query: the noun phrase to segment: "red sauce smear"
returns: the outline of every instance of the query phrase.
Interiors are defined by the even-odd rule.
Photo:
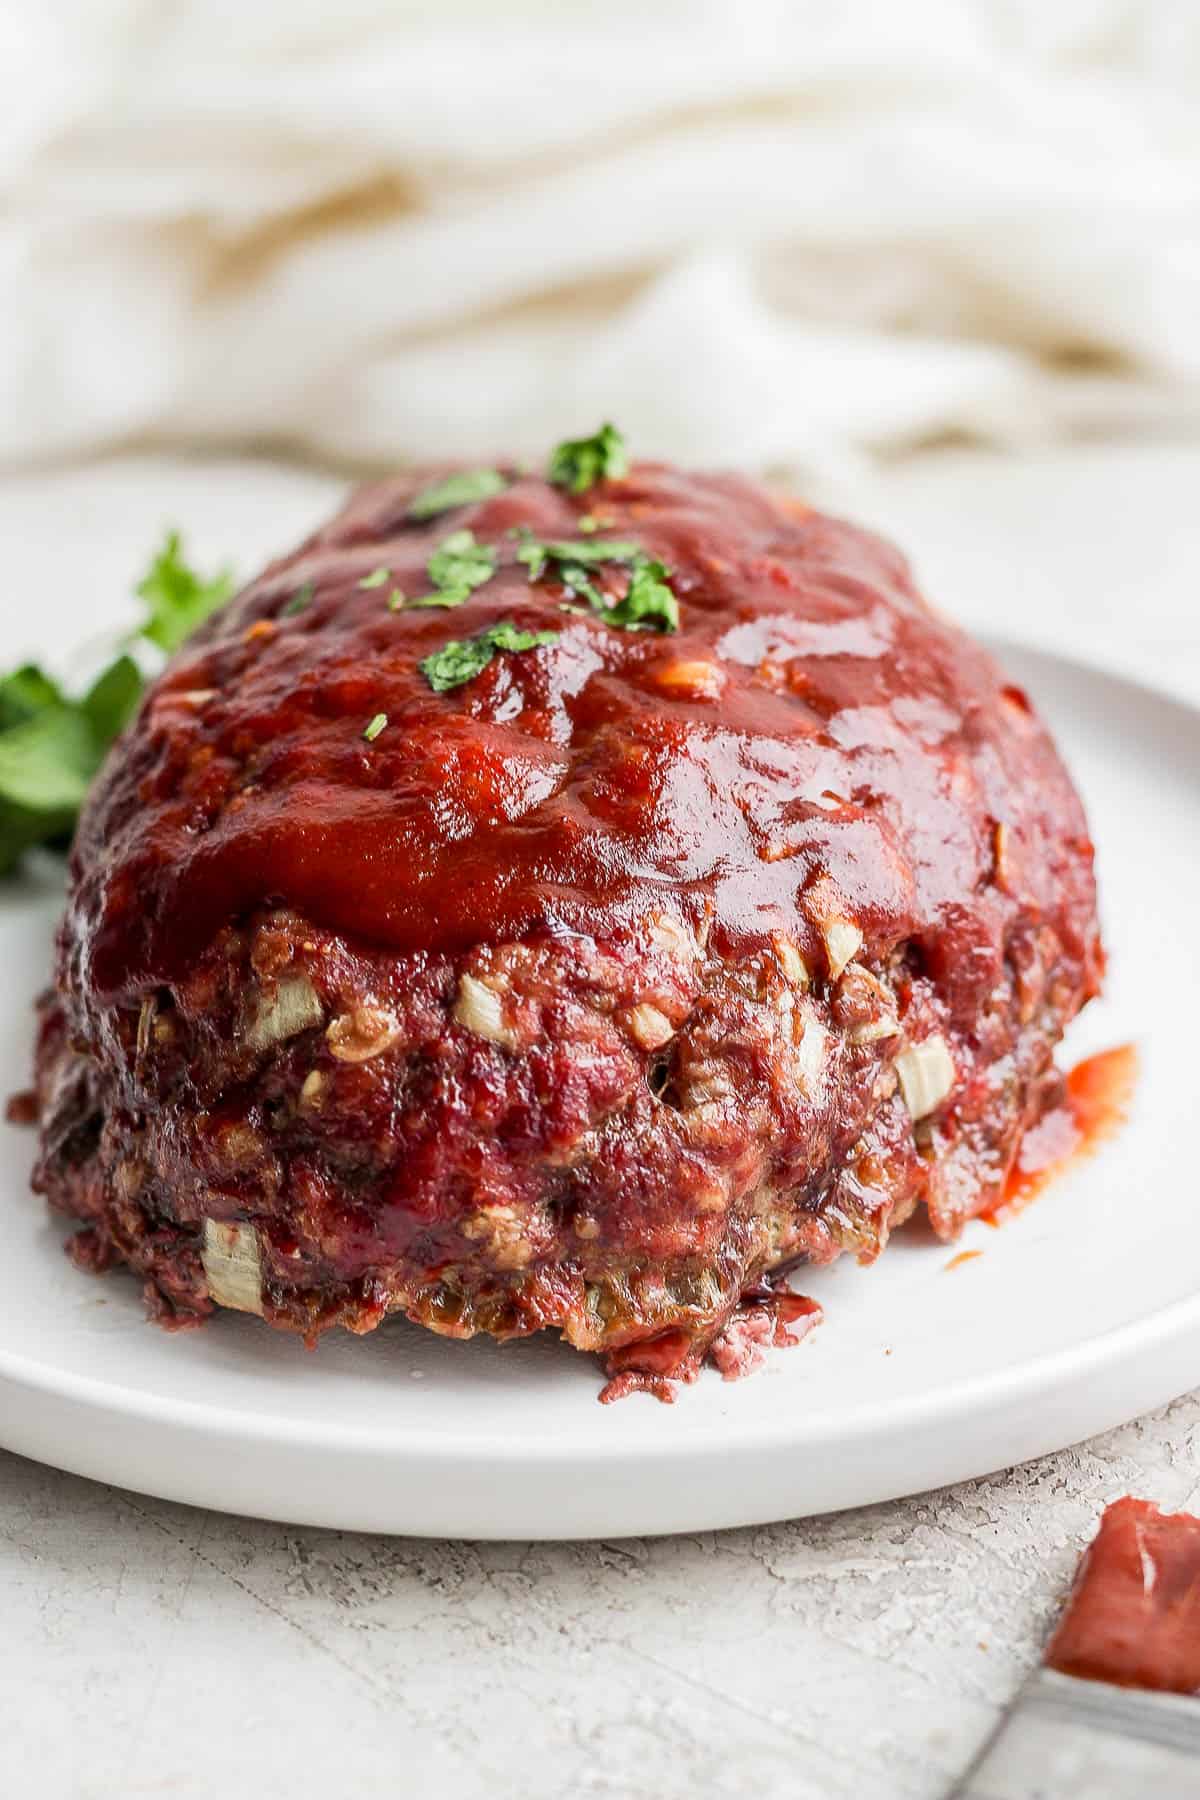
[[[959,1253],[950,1259],[944,1266],[947,1271],[954,1269],[981,1256],[982,1252],[978,1250],[967,1250]]]
[[[1024,1210],[1051,1182],[1073,1164],[1089,1156],[1125,1124],[1138,1072],[1137,1047],[1126,1044],[1082,1060],[1067,1074],[1063,1101],[1025,1134],[1000,1202],[980,1215],[989,1225],[1000,1226]]]
[[[1150,1502],[1124,1497],[1106,1509],[1097,1536],[1082,1559],[1068,1607],[1048,1647],[1045,1665],[1067,1675],[1129,1687],[1189,1694],[1200,1692],[1200,1519],[1184,1513],[1163,1514]]]
[[[718,950],[757,953],[778,929],[797,934],[800,954],[820,959],[825,945],[801,901],[818,875],[832,880],[876,958],[915,937],[955,1025],[968,1035],[999,978],[1009,926],[1031,913],[1055,931],[1073,1008],[1099,984],[1090,850],[1083,813],[1046,734],[985,654],[924,609],[902,557],[873,536],[806,510],[798,515],[741,477],[682,473],[646,463],[604,489],[605,538],[631,539],[668,566],[682,607],[678,633],[629,632],[561,612],[562,582],[530,578],[511,533],[525,525],[546,541],[577,537],[581,507],[571,494],[529,475],[503,493],[424,523],[407,517],[421,472],[366,489],[296,554],[276,563],[188,642],[152,690],[123,754],[108,763],[81,821],[68,950],[91,992],[137,1007],[147,987],[184,979],[221,930],[261,906],[290,908],[325,929],[406,955],[454,954],[547,931],[606,939],[640,923],[661,896],[711,927]],[[390,607],[369,578],[380,567],[410,596],[427,591],[430,554],[456,528],[495,548],[497,569],[462,611]],[[436,694],[419,666],[428,655],[502,621],[557,633],[551,646],[494,659],[470,684]],[[608,566],[598,580],[619,593],[628,573]],[[366,744],[365,723],[381,712],[390,724]],[[1006,822],[1002,867],[995,852],[996,820]]]

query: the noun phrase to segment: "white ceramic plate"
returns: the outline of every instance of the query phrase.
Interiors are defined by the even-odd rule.
[[[878,1501],[989,1471],[1077,1441],[1200,1384],[1200,1200],[1192,1155],[1198,1097],[1195,1043],[1200,987],[1195,937],[1200,830],[1200,712],[1143,687],[1052,657],[1007,647],[1003,660],[1045,709],[1084,793],[1098,845],[1111,973],[1108,993],[1071,1032],[1069,1056],[1136,1039],[1143,1064],[1132,1120],[1121,1135],[1000,1232],[975,1223],[953,1250],[903,1232],[871,1270],[845,1262],[796,1282],[826,1305],[827,1323],[799,1349],[777,1352],[759,1376],[730,1385],[707,1373],[668,1410],[645,1396],[600,1408],[595,1365],[555,1342],[451,1344],[398,1321],[369,1338],[327,1339],[316,1353],[246,1317],[222,1316],[204,1331],[170,1336],[145,1323],[137,1284],[120,1274],[100,1280],[75,1271],[27,1187],[31,1134],[7,1129],[0,1140],[0,1199],[6,1226],[0,1274],[0,1444],[73,1471],[172,1499],[296,1522],[438,1536],[561,1537],[656,1533],[747,1524]],[[51,881],[0,898],[0,966],[7,972],[0,1030],[0,1086],[24,1084],[30,1031],[27,1005],[45,977],[59,896]],[[950,1270],[955,1248],[984,1253]]]

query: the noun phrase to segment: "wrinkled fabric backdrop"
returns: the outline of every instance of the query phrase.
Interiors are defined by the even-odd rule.
[[[613,415],[641,450],[742,465],[840,468],[951,434],[1005,442],[1200,426],[1200,7],[1183,0],[715,0],[399,0],[8,0],[0,15],[6,102],[0,130],[0,459],[20,463],[132,442],[269,445],[362,462],[540,448],[554,436]]]

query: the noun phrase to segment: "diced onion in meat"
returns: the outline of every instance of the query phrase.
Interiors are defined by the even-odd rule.
[[[815,1011],[806,1006],[803,1018],[803,1033],[796,1053],[796,1063],[806,1088],[812,1092],[823,1078],[827,1057],[829,1033]]]
[[[790,984],[801,989],[807,989],[810,983],[809,971],[801,952],[793,941],[781,933],[776,933],[773,939],[773,945],[778,962],[785,977]]]
[[[516,1041],[514,1032],[504,1024],[501,996],[485,982],[465,972],[460,978],[458,994],[454,1008],[454,1017],[459,1024],[476,1035],[503,1046],[512,1047]]]
[[[866,1021],[854,1027],[850,1033],[851,1041],[858,1045],[874,1042],[894,1036],[898,1033],[899,1025],[895,1016],[885,1013],[874,1019]]]
[[[211,1299],[220,1306],[262,1315],[261,1262],[257,1230],[250,1225],[222,1222],[206,1217],[201,1256]]]
[[[659,1009],[648,1003],[641,1003],[631,1008],[628,1017],[629,1029],[636,1042],[645,1050],[654,1050],[666,1044],[675,1034],[670,1020]]]
[[[316,1104],[327,1085],[328,1079],[323,1071],[314,1069],[306,1076],[300,1091],[300,1100],[302,1104]]]
[[[142,1003],[139,1016],[136,1047],[138,1058],[144,1057],[149,1049],[156,1011],[156,999],[152,996],[147,996]]]
[[[915,1122],[934,1112],[952,1091],[956,1077],[954,1065],[944,1038],[939,1034],[904,1049],[896,1058],[895,1066],[906,1105]]]
[[[852,921],[842,918],[835,918],[827,921],[822,928],[829,962],[829,977],[831,981],[837,980],[850,961],[857,955],[863,944],[863,935],[859,927]]]
[[[898,1035],[899,1027],[893,992],[878,977],[857,963],[851,963],[843,973],[839,994],[839,1004],[844,1009],[843,1016],[850,1020],[849,1040],[852,1044],[861,1045]]]
[[[656,948],[694,960],[697,953],[697,945],[691,929],[681,921],[670,914],[661,913],[651,921],[649,929],[650,937]]]
[[[324,1010],[310,979],[304,974],[292,974],[281,979],[273,989],[262,995],[246,1035],[247,1046],[254,1051],[261,1051],[323,1024]]]
[[[341,1062],[362,1064],[382,1055],[398,1042],[402,1034],[400,1024],[395,1015],[385,1008],[363,1002],[332,1021],[325,1035],[332,1055]]]

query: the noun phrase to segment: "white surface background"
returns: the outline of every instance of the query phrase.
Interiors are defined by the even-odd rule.
[[[241,1522],[129,1496],[0,1456],[0,1787],[53,1800],[294,1796],[297,1792],[455,1794],[459,1800],[555,1800],[566,1791],[658,1800],[697,1796],[796,1796],[803,1800],[931,1800],[944,1793],[1031,1663],[1101,1505],[1128,1490],[1170,1506],[1200,1506],[1200,1395],[1086,1447],[944,1493],[820,1521],[662,1541],[552,1547],[401,1542]],[[921,460],[836,497],[907,544],[932,597],[959,616],[1155,676],[1200,698],[1200,452],[1131,448],[1008,461],[971,455]],[[242,567],[296,536],[338,485],[259,464],[140,462],[0,482],[0,525],[8,587],[0,624],[0,660],[46,644],[50,596],[63,645],[126,617],[124,594],[162,523],[178,519],[204,561],[233,553]],[[1130,1194],[1130,1206],[1153,1214],[1153,1195]]]
[[[0,156],[0,458],[43,456],[131,441],[288,444],[358,458],[543,451],[546,442],[614,416],[646,452],[710,461],[831,467],[953,430],[1017,445],[1151,417],[1196,427],[1200,402],[1200,9],[1181,0],[505,0],[13,0],[0,11],[0,63],[6,74]]]

